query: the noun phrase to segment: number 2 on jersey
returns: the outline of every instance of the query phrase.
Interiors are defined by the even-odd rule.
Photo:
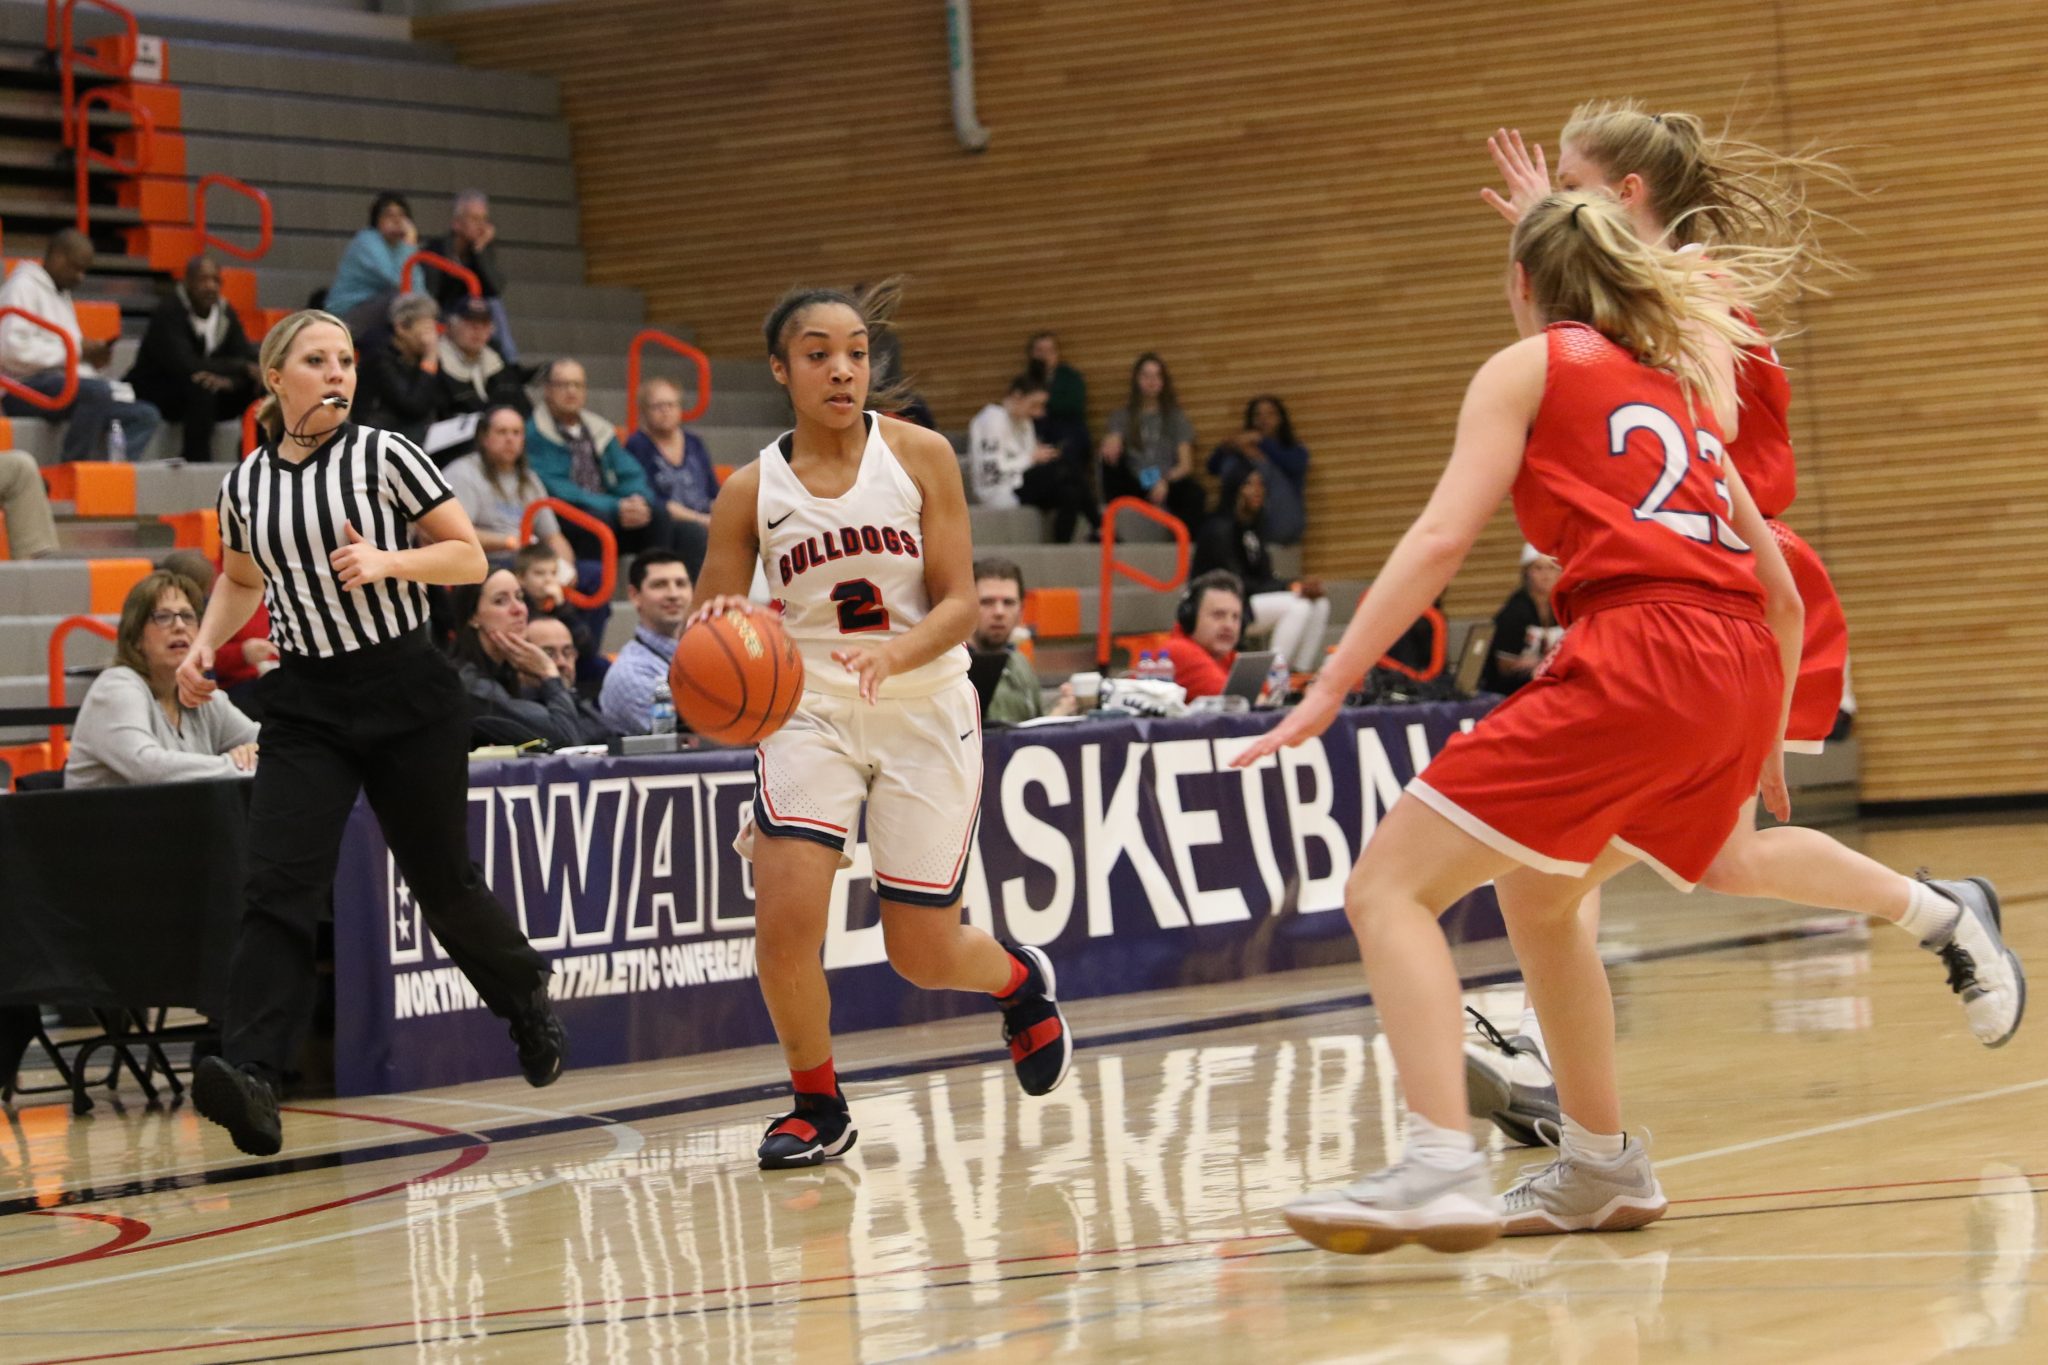
[[[1725,448],[1712,432],[1695,429],[1700,459],[1715,470],[1714,488],[1722,503],[1726,516],[1673,510],[1664,506],[1685,480],[1690,452],[1682,430],[1672,416],[1660,408],[1644,403],[1631,403],[1614,410],[1609,419],[1610,456],[1624,455],[1631,433],[1644,430],[1658,438],[1664,463],[1659,478],[1633,513],[1638,521],[1653,521],[1694,542],[1719,545],[1736,553],[1746,553],[1751,548],[1736,535],[1729,522],[1733,515],[1732,496],[1725,478],[1720,476],[1725,460]]]
[[[867,579],[841,581],[830,591],[829,598],[837,604],[839,628],[842,634],[867,633],[889,630],[890,616],[877,587]]]

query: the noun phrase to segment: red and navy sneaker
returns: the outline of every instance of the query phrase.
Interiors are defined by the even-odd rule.
[[[854,1145],[858,1134],[851,1121],[843,1090],[834,1095],[796,1093],[794,1110],[771,1123],[758,1148],[759,1168],[765,1170],[818,1166],[828,1158],[841,1156]]]
[[[1003,1012],[1003,1032],[1020,1085],[1027,1094],[1036,1096],[1050,1093],[1064,1081],[1072,1060],[1072,1037],[1056,999],[1056,976],[1049,958],[1037,947],[1005,944],[1006,949],[1027,969],[1027,977],[1010,995],[995,997]]]

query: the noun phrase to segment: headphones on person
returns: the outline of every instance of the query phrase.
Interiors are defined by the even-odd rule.
[[[1183,634],[1192,635],[1196,625],[1203,596],[1211,590],[1226,591],[1237,597],[1242,607],[1245,600],[1244,587],[1235,574],[1221,569],[1203,573],[1188,582],[1176,605],[1175,622]]]

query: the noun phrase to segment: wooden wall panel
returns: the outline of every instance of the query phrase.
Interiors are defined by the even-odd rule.
[[[1651,6],[1602,0],[1518,7],[1454,0],[1424,6],[1305,0],[987,0],[975,9],[979,111],[994,140],[980,156],[960,151],[950,131],[943,10],[927,0],[877,0],[851,9],[783,0],[584,0],[420,22],[421,35],[453,43],[468,61],[557,75],[573,130],[593,278],[647,289],[657,315],[687,320],[717,353],[759,354],[759,318],[788,283],[911,275],[905,353],[944,423],[958,428],[1017,369],[1026,332],[1052,325],[1089,378],[1097,419],[1118,402],[1132,355],[1150,347],[1166,354],[1205,444],[1232,429],[1247,394],[1282,392],[1313,452],[1311,566],[1331,575],[1372,571],[1435,480],[1469,373],[1512,333],[1499,293],[1505,232],[1475,196],[1490,176],[1483,135],[1510,121],[1548,142],[1578,98],[1615,93],[1737,120],[1760,141],[1855,143],[1845,158],[1877,198],[1835,206],[1860,230],[1834,240],[1869,276],[1807,312],[1808,332],[1790,343],[1804,493],[1791,518],[1828,556],[1850,609],[1870,799],[1914,799],[2048,790],[2047,474],[2039,453],[2047,286],[2035,271],[2048,186],[2038,128],[2048,112],[2048,16],[2029,0],[1730,0],[1715,6]],[[1511,584],[1517,536],[1503,515],[1450,593],[1455,613],[1488,611]]]

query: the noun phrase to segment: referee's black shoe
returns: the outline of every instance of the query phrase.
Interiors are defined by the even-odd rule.
[[[271,1083],[253,1069],[236,1067],[217,1055],[202,1058],[194,1067],[192,1091],[195,1106],[201,1115],[226,1129],[238,1150],[258,1157],[275,1155],[282,1147],[281,1125],[276,1091]]]
[[[510,1018],[510,1035],[516,1046],[521,1069],[528,1083],[537,1089],[552,1084],[563,1072],[566,1049],[566,1030],[553,1010],[546,985],[537,988],[529,1002]]]

